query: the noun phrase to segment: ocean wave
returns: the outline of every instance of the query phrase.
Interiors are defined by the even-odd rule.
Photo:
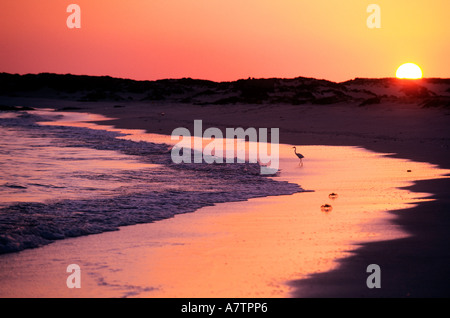
[[[193,212],[199,208],[225,202],[242,201],[258,197],[277,195],[287,195],[304,191],[299,185],[273,179],[260,175],[260,165],[255,163],[191,164],[174,164],[170,158],[170,145],[140,141],[133,141],[120,138],[123,134],[110,131],[76,127],[38,125],[39,121],[48,119],[24,111],[20,116],[8,118],[0,118],[0,128],[24,130],[35,139],[44,138],[50,141],[50,146],[57,149],[89,149],[118,152],[144,163],[157,165],[153,168],[115,171],[108,173],[93,171],[84,172],[76,171],[66,171],[65,176],[71,180],[80,180],[78,187],[91,191],[87,197],[66,199],[64,195],[69,189],[51,180],[34,180],[25,185],[8,179],[4,186],[12,188],[23,187],[22,191],[44,187],[48,191],[55,191],[55,199],[40,202],[14,202],[5,207],[0,208],[0,253],[8,253],[41,246],[62,239],[117,230],[121,227],[141,223],[148,223],[172,217],[177,214]],[[102,186],[108,182],[122,185],[102,191]],[[42,145],[32,144],[28,148],[35,151]],[[61,162],[71,159],[62,156]],[[84,184],[93,181],[93,185]],[[85,158],[88,165],[90,159]]]

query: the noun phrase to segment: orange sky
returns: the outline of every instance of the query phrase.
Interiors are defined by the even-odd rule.
[[[450,18],[450,1],[446,0],[313,0],[126,0],[9,0],[0,2],[0,71],[19,74],[46,72],[113,76],[147,80],[188,77],[224,81],[253,77],[291,77],[303,76],[343,81],[357,77],[393,77],[398,66],[403,63],[414,62],[421,66],[425,77],[450,77]],[[66,6],[76,2],[81,8],[81,29],[68,29]],[[370,14],[365,10],[371,2],[381,6],[381,29],[369,29],[365,23]]]

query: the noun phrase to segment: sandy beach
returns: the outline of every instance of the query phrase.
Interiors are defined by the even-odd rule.
[[[338,102],[325,105],[251,104],[203,105],[164,101],[78,101],[47,96],[35,97],[2,97],[4,104],[58,109],[99,114],[115,119],[96,123],[126,129],[142,129],[150,133],[168,135],[177,127],[192,129],[194,119],[202,119],[205,127],[279,127],[282,146],[282,172],[306,189],[315,191],[285,196],[254,199],[247,202],[226,203],[150,224],[125,227],[119,231],[59,241],[44,247],[2,257],[6,266],[20,270],[20,264],[39,259],[41,271],[8,277],[16,289],[2,291],[2,296],[59,297],[366,297],[448,297],[450,254],[446,243],[449,238],[449,180],[440,174],[450,169],[449,110],[444,107],[425,108],[418,102],[384,101],[374,105],[361,106],[357,103]],[[54,276],[71,259],[84,264],[88,274],[81,289],[75,290],[55,286],[67,277],[64,269]],[[366,266],[373,263],[380,265],[382,272],[382,289],[368,289],[366,285]],[[333,209],[329,214],[320,212],[320,204],[329,202],[328,193],[339,192],[339,198],[332,202]],[[300,170],[291,149],[292,145],[298,146],[305,155],[304,165]],[[315,225],[330,236],[317,239]],[[230,284],[224,272],[236,278],[236,285]],[[320,256],[313,253],[318,244],[322,247]],[[190,269],[191,280],[187,279],[186,268]],[[98,255],[114,258],[99,260]],[[85,245],[93,249],[91,255]],[[356,214],[359,220],[351,220]]]

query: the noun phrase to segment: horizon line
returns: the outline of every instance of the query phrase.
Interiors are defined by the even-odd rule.
[[[310,77],[306,76],[288,77],[254,77],[250,76],[247,78],[240,78],[233,80],[226,80],[220,81],[201,78],[193,78],[188,76],[182,77],[171,77],[149,80],[151,79],[137,79],[125,77],[120,77],[109,75],[91,75],[85,74],[63,73],[44,72],[32,73],[18,73],[0,72],[0,74],[17,75],[21,76],[34,75],[36,76],[45,74],[63,76],[82,76],[104,78],[110,78],[117,79],[134,81],[139,82],[153,82],[169,80],[179,80],[188,79],[198,81],[206,81],[216,83],[231,83],[244,80],[269,80],[273,79],[286,80],[293,80],[301,78],[305,79],[309,79],[321,81],[325,81],[339,84],[359,79],[374,80],[396,79],[399,80],[416,80],[445,79],[450,79],[450,77],[423,77],[419,79],[404,79],[398,78],[394,76],[388,77],[356,77],[342,81],[335,81],[323,78]]]

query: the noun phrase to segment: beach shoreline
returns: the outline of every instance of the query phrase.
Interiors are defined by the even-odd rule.
[[[410,235],[406,238],[366,243],[360,245],[350,256],[339,261],[340,265],[337,269],[324,273],[317,274],[305,280],[292,281],[292,285],[297,287],[297,291],[293,293],[293,297],[319,298],[448,298],[450,294],[448,286],[450,275],[448,268],[450,261],[450,253],[448,249],[448,212],[450,208],[450,202],[447,189],[450,185],[450,178],[418,181],[407,189],[414,191],[432,193],[432,201],[424,202],[410,208],[390,211],[395,217],[392,222],[398,225]],[[368,263],[377,263],[381,269],[382,280],[381,289],[369,289],[362,283],[369,275],[365,270]]]
[[[291,146],[280,144],[282,174],[274,179],[303,185],[314,190],[289,195],[261,197],[241,202],[229,202],[199,209],[192,213],[182,214],[153,223],[121,227],[120,231],[60,240],[42,247],[2,256],[0,264],[1,270],[0,280],[7,289],[0,288],[0,295],[11,297],[141,297],[196,298],[200,297],[253,298],[292,297],[297,287],[292,282],[301,277],[306,280],[311,273],[324,273],[336,268],[336,261],[350,255],[357,243],[406,237],[397,226],[391,225],[386,210],[395,207],[404,208],[406,203],[427,201],[426,194],[401,190],[400,186],[428,176],[441,177],[440,173],[432,166],[399,159],[394,159],[356,147],[324,146],[305,146],[304,150],[308,155],[308,164],[303,168],[291,154]],[[73,291],[63,286],[65,265],[73,263],[81,266],[83,274],[83,288]],[[149,141],[166,139],[170,136],[142,135],[138,132],[139,137]],[[335,209],[321,212],[320,205],[328,200]],[[338,191],[338,198],[328,199],[330,191]],[[347,165],[346,158],[353,158],[356,162],[351,166]],[[326,158],[327,153],[333,153],[337,159]],[[409,174],[403,169],[407,166],[415,172]],[[305,285],[298,286],[303,293]],[[365,179],[360,177],[367,171]]]
[[[102,102],[92,103],[42,99],[12,98],[17,105],[36,107],[45,107],[101,114],[116,119],[97,123],[127,129],[143,129],[150,133],[169,134],[177,127],[191,128],[194,119],[202,119],[205,127],[280,127],[280,143],[299,145],[330,145],[357,146],[383,153],[389,153],[396,157],[435,164],[447,170],[450,166],[448,138],[448,112],[444,109],[424,109],[415,104],[391,105],[378,105],[373,108],[362,108],[355,105],[334,105],[315,107],[308,105],[296,106],[282,105],[277,108],[278,119],[268,105],[229,105],[222,107],[187,106],[183,104],[152,103],[151,105],[134,102],[120,102],[120,108],[113,102]],[[446,230],[450,225],[449,206],[448,179],[420,181],[409,188],[434,195],[434,201],[422,203],[408,210],[392,211],[395,216],[394,222],[406,228],[411,238],[363,244],[353,256],[343,259],[338,268],[330,272],[318,274],[306,280],[292,282],[293,286],[310,286],[308,294],[294,292],[293,297],[446,297],[450,294],[445,284],[449,281],[448,267],[450,257],[445,244],[450,236]],[[378,290],[368,290],[365,284],[361,285],[361,279],[368,276],[363,267],[371,259],[383,259],[383,269],[401,274]]]

